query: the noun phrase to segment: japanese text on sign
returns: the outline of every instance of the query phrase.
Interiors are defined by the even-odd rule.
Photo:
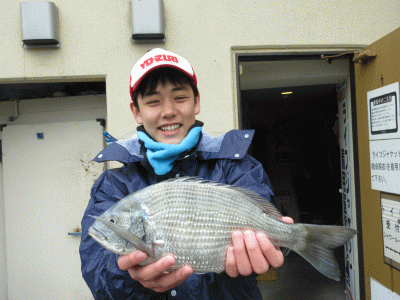
[[[382,194],[381,203],[383,234],[384,256],[384,261],[398,269],[400,268],[400,197],[398,196]]]
[[[396,132],[398,131],[397,105],[397,104],[396,92],[391,93],[387,94],[370,99],[370,116],[371,132],[373,135],[378,134]]]
[[[369,134],[371,181],[371,188],[375,190],[397,194],[400,194],[400,186],[398,183],[400,179],[400,144],[399,115],[399,83],[398,82],[376,89],[367,93],[369,109],[368,117],[369,123]]]
[[[376,190],[398,194],[400,194],[400,185],[398,184],[400,176],[400,139],[392,139],[390,140],[370,141],[370,151],[371,187]]]

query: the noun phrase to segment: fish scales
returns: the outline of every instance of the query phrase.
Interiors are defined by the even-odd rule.
[[[177,269],[186,264],[190,264],[196,273],[214,272],[219,273],[225,269],[226,252],[231,242],[231,235],[234,230],[251,230],[264,232],[276,246],[286,247],[299,253],[321,272],[332,279],[338,280],[339,269],[330,248],[325,251],[327,243],[332,248],[339,246],[355,234],[354,230],[339,226],[318,227],[318,225],[296,224],[286,224],[278,219],[280,215],[272,205],[256,193],[240,188],[194,178],[179,178],[181,179],[168,180],[151,186],[127,196],[108,210],[94,223],[89,232],[101,245],[118,254],[127,254],[139,249],[148,253],[148,258],[142,264],[146,265],[157,260],[167,253],[172,253],[177,261],[172,270]],[[122,226],[126,232],[117,234],[111,227],[110,222],[116,225],[119,233]],[[109,236],[105,241],[102,237]],[[332,240],[330,244],[325,241]],[[331,237],[338,234],[337,238]]]
[[[160,209],[165,213],[154,215],[148,214],[149,219],[162,227],[169,228],[164,233],[164,238],[170,241],[170,247],[165,251],[174,253],[177,262],[174,268],[178,268],[184,264],[189,263],[200,272],[204,272],[211,269],[216,272],[220,272],[225,268],[220,262],[225,260],[226,249],[230,239],[230,234],[232,225],[229,221],[231,216],[225,213],[226,209],[224,205],[230,205],[217,200],[226,199],[214,186],[207,189],[199,189],[197,185],[189,185],[184,183],[180,183],[173,187],[167,185],[164,191],[166,195],[174,194],[173,201],[169,201]],[[153,199],[146,204],[151,212],[151,204],[157,203],[157,199]],[[236,214],[235,218],[239,220],[235,227],[240,227],[241,214]],[[189,258],[191,255],[195,259],[191,262]],[[162,195],[162,191],[158,194]],[[217,267],[211,267],[217,265]]]
[[[227,191],[216,185],[205,186],[195,183],[177,182],[173,184],[160,184],[154,195],[148,194],[143,197],[139,194],[135,196],[143,199],[143,205],[147,207],[149,211],[148,217],[151,222],[165,229],[162,235],[164,239],[169,241],[169,247],[165,247],[163,253],[169,252],[174,253],[176,260],[175,269],[189,262],[186,258],[188,249],[192,255],[197,257],[196,262],[191,264],[200,274],[210,268],[215,272],[223,272],[226,255],[226,250],[231,242],[231,231],[244,228],[261,230],[262,226],[253,216],[264,214],[260,208],[250,203],[231,190]],[[161,206],[159,197],[168,197],[168,201],[163,201]]]

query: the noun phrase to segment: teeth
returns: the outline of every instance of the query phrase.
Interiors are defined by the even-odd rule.
[[[176,125],[167,126],[163,126],[160,128],[164,131],[171,131],[175,130],[181,126],[180,124],[176,124]]]

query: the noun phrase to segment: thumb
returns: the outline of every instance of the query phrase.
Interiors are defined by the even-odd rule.
[[[288,217],[282,217],[281,220],[283,222],[293,224],[294,222],[294,220],[292,218]]]

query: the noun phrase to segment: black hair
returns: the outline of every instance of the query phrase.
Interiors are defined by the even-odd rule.
[[[193,80],[187,75],[183,72],[175,68],[169,67],[160,67],[150,72],[145,76],[132,96],[133,103],[136,108],[139,109],[138,104],[138,95],[140,94],[142,98],[147,91],[154,91],[159,83],[164,85],[169,82],[175,85],[189,84],[192,89],[196,100],[199,94],[197,86]]]

